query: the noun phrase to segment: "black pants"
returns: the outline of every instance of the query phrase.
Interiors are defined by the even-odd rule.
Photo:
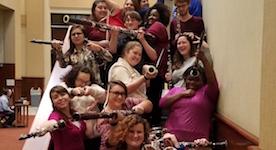
[[[4,114],[5,117],[6,115],[5,119],[6,117],[5,123],[2,125],[7,126],[12,126],[12,124],[15,119],[15,113],[13,112],[4,111],[6,112],[1,112],[2,116]]]
[[[159,106],[159,101],[161,97],[162,91],[164,84],[164,80],[159,76],[155,77],[157,78],[151,80],[150,82],[150,86],[147,90],[147,95],[149,99],[152,103],[153,105],[153,109],[150,115],[150,122],[152,126],[160,126],[161,124],[162,109]]]

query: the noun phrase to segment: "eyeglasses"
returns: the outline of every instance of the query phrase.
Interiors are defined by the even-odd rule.
[[[124,92],[112,91],[108,91],[111,93],[117,96],[121,95],[122,97],[126,97],[126,93]]]

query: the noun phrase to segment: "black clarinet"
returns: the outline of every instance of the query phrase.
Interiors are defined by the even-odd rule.
[[[59,121],[48,128],[42,128],[38,131],[27,134],[21,134],[20,138],[19,139],[19,140],[23,140],[33,137],[40,137],[45,135],[46,133],[55,131],[56,130],[64,128],[66,125],[65,121],[63,120],[59,120]]]
[[[95,119],[106,118],[117,119],[118,117],[118,113],[120,113],[125,116],[132,114],[136,113],[135,112],[130,110],[116,110],[118,111],[108,112],[96,112],[80,113],[74,113],[72,117],[74,121],[75,119],[76,121],[83,120],[90,120]]]
[[[206,145],[200,145],[196,143],[192,142],[180,142],[180,144],[181,144],[186,148],[190,148],[205,147],[209,147],[213,149],[219,150],[223,150],[227,148],[228,144],[227,140],[220,142],[210,142]]]
[[[73,18],[68,15],[64,15],[63,18],[63,22],[67,24],[70,23],[74,23],[83,25],[88,26],[90,26],[98,28],[109,31],[110,29],[111,31],[112,26],[105,23],[102,23],[86,19],[82,18],[83,19],[79,19]],[[119,28],[119,32],[127,35],[133,38],[133,37],[137,37],[138,31],[139,30],[131,30],[124,28]],[[146,39],[153,39],[154,37],[154,35],[147,33],[144,34]]]

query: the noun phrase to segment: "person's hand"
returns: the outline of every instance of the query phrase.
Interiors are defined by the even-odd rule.
[[[132,106],[132,110],[136,113],[142,115],[144,112],[144,108],[141,106],[137,105],[133,107]]]
[[[207,60],[207,59],[202,49],[197,49],[195,53],[195,55],[198,59],[203,61],[206,60]]]
[[[116,36],[118,36],[119,35],[120,27],[116,26],[111,26],[111,32],[110,30],[111,35]]]
[[[116,113],[117,114],[115,118],[113,118],[109,119],[109,123],[112,124],[116,124],[120,121],[124,119],[125,115],[121,112],[119,111],[114,111],[111,113]]]
[[[201,139],[194,140],[194,142],[197,146],[201,146],[205,147],[209,145],[207,144],[211,143],[205,138],[201,138]]]
[[[193,97],[195,94],[195,90],[191,89],[187,89],[186,91],[185,89],[182,93],[183,97]]]
[[[155,78],[158,74],[158,70],[153,66],[151,65],[144,65],[143,68],[143,75],[144,75],[146,79],[151,79]],[[153,68],[153,72],[152,70]]]
[[[85,89],[81,87],[75,87],[77,88],[72,89],[71,93],[72,95],[76,95],[81,96],[85,94]]]
[[[54,39],[52,42],[52,46],[55,50],[60,51],[62,50],[62,43],[64,42]]]
[[[163,137],[165,146],[168,147],[169,146],[179,148],[180,146],[177,140],[175,135],[170,133],[165,133]]]
[[[145,36],[143,35],[145,35],[145,31],[141,29],[140,28],[137,32],[137,39],[141,42],[145,40]]]
[[[108,48],[109,46],[109,41],[107,40],[100,40],[102,41],[98,41],[98,44],[104,48]]]
[[[103,47],[98,44],[95,43],[91,41],[90,40],[87,44],[87,48],[91,51],[95,52],[99,52],[103,50]]]
[[[166,82],[167,80],[168,82],[172,80],[172,73],[171,72],[167,72],[165,75]]]

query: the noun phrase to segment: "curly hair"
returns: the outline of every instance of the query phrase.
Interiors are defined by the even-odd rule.
[[[95,79],[94,78],[93,73],[89,67],[81,65],[77,65],[73,67],[71,71],[66,74],[63,78],[63,80],[66,84],[69,87],[73,88],[77,87],[75,85],[75,81],[80,71],[81,72],[86,73],[90,75],[90,83],[95,83]]]
[[[170,12],[168,7],[162,3],[156,3],[156,4],[149,8],[149,9],[145,17],[145,21],[143,21],[147,24],[145,25],[146,27],[149,26],[148,21],[148,17],[149,17],[152,10],[155,9],[156,9],[159,15],[159,20],[157,20],[163,24],[163,25],[167,27],[170,21]]]
[[[126,117],[117,124],[112,130],[108,140],[108,143],[112,145],[117,145],[116,148],[118,150],[122,150],[127,149],[127,143],[123,140],[130,129],[131,128],[138,124],[143,124],[144,130],[144,143],[148,143],[148,139],[149,135],[150,127],[148,123],[145,119],[138,115],[134,114],[135,115],[130,115]]]
[[[174,58],[173,60],[173,64],[172,68],[173,70],[178,69],[179,69],[185,60],[178,50],[176,50],[173,57]],[[186,37],[189,43],[191,48],[190,51],[190,56],[194,55],[194,54],[196,50],[196,45],[193,44],[193,40],[192,37],[188,36],[190,35],[184,34],[180,34],[175,41],[175,45],[177,45],[177,43],[181,36],[182,37]]]

